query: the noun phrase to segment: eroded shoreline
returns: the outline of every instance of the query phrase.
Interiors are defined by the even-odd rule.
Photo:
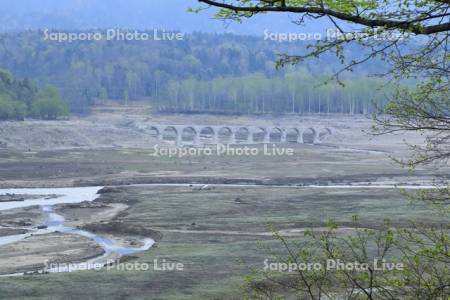
[[[107,233],[108,224],[121,212],[129,207],[124,204],[103,204],[99,202],[92,203],[100,197],[100,187],[90,188],[71,188],[51,189],[59,192],[60,197],[49,197],[43,189],[0,190],[0,193],[11,195],[15,192],[31,196],[20,203],[6,202],[0,203],[0,212],[2,216],[0,224],[0,253],[14,253],[14,263],[10,263],[11,255],[0,255],[0,275],[45,271],[45,264],[81,263],[93,259],[97,259],[97,263],[106,262],[123,256],[148,250],[154,244],[154,240],[148,236],[149,230],[146,237],[139,235],[127,236],[123,234],[116,235],[115,231]],[[83,227],[97,222],[105,227],[96,228],[96,233],[85,230]],[[159,234],[153,231],[156,240]],[[54,211],[54,207],[58,209],[58,213]],[[59,215],[60,210],[65,215]],[[95,207],[98,211],[92,211]],[[68,219],[66,224],[66,215]]]

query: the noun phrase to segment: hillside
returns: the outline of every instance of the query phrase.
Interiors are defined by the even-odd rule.
[[[274,67],[279,53],[299,53],[305,49],[305,43],[279,43],[255,37],[229,34],[224,35],[197,33],[185,35],[182,41],[115,41],[101,40],[63,42],[44,40],[44,31],[28,31],[20,33],[0,35],[0,68],[5,68],[20,78],[30,78],[38,82],[41,87],[50,84],[57,87],[73,112],[84,113],[88,111],[96,99],[110,99],[125,103],[129,100],[149,100],[157,103],[160,108],[180,110],[223,110],[246,113],[285,112],[300,112],[298,107],[305,106],[304,94],[300,88],[306,81],[298,82],[299,89],[295,94],[304,98],[295,99],[297,108],[292,109],[292,93],[287,93],[286,83],[283,79],[286,74],[299,72],[308,78],[307,83],[311,96],[308,102],[325,103],[325,98],[332,99],[334,95],[342,93],[342,88],[337,86],[322,99],[317,99],[314,88],[324,82],[326,77],[342,67],[334,55],[325,56],[319,61],[279,70]],[[261,84],[265,86],[277,85],[268,91],[266,97],[280,100],[276,107],[262,105],[259,109],[254,105],[244,104],[250,100],[240,90],[232,97],[229,93],[230,82],[225,81],[233,78],[244,84],[256,98],[260,86],[251,83],[255,77],[264,79]],[[216,85],[229,95],[212,106],[193,105],[187,96],[195,88],[197,93],[209,94],[208,98],[217,97],[217,93],[210,93],[207,86]],[[354,80],[369,73],[380,72],[383,68],[383,64],[373,63],[362,68],[356,68],[354,74],[345,74],[344,79]],[[356,91],[350,93],[358,96],[368,104],[373,98],[373,92],[368,90],[362,94]],[[320,104],[300,111],[318,112],[329,111],[330,106],[324,107]],[[334,112],[361,112],[366,109],[346,109],[340,102]],[[183,94],[175,108],[171,103],[178,100],[173,97],[174,88]],[[349,49],[349,56],[355,56],[361,53],[360,49]],[[192,79],[200,84],[191,84]],[[205,98],[194,95],[195,99]],[[294,73],[294,78],[302,79]],[[371,86],[370,82],[361,86]],[[225,104],[232,101],[233,105]],[[358,87],[360,83],[352,85]]]
[[[27,79],[21,80],[17,79],[7,71],[0,69],[0,120],[5,120],[10,119],[21,120],[26,117],[30,117],[44,119],[55,119],[60,116],[67,114],[67,107],[61,100],[57,89],[51,86],[46,87],[40,91],[36,88],[34,83]]]

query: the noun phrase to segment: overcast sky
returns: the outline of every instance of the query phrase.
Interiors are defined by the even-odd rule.
[[[70,29],[105,28],[115,27],[135,29],[154,29],[179,30],[185,32],[197,31],[222,33],[227,32],[242,34],[262,35],[265,29],[274,32],[323,32],[327,25],[323,22],[315,22],[313,26],[301,27],[292,23],[296,16],[285,14],[275,14],[258,16],[249,20],[245,20],[243,24],[229,23],[213,19],[214,8],[200,14],[187,13],[188,7],[194,7],[200,5],[194,0],[41,0],[37,1],[25,0],[0,0],[0,29],[5,30],[15,30],[45,28]]]

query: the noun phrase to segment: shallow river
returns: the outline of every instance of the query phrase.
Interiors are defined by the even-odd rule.
[[[44,197],[22,201],[0,202],[0,210],[4,210],[34,206],[40,206],[46,216],[46,220],[44,224],[34,224],[31,226],[22,228],[29,230],[29,233],[4,237],[0,237],[0,246],[17,242],[25,239],[33,235],[38,235],[59,232],[82,236],[91,239],[104,249],[105,253],[102,257],[92,260],[92,262],[100,262],[104,259],[113,255],[116,257],[133,254],[145,251],[151,248],[155,241],[151,239],[145,239],[141,241],[144,246],[138,247],[125,247],[114,240],[109,238],[86,231],[64,225],[64,217],[55,213],[52,207],[57,204],[78,203],[86,201],[93,201],[99,196],[98,191],[103,187],[80,187],[78,188],[53,188],[19,189],[0,189],[0,195],[12,194],[29,195],[41,195]],[[44,229],[37,229],[37,226],[44,226]],[[58,195],[56,198],[52,195]],[[60,269],[57,271],[65,271]]]
[[[59,232],[82,236],[91,239],[104,249],[105,255],[89,261],[93,262],[103,262],[109,257],[118,257],[137,253],[145,251],[151,248],[155,241],[151,239],[145,239],[141,241],[143,246],[139,247],[125,247],[116,241],[112,239],[86,231],[64,225],[64,217],[55,213],[53,209],[54,205],[58,204],[79,203],[85,201],[93,201],[99,196],[98,191],[103,187],[77,187],[75,188],[34,188],[12,189],[0,189],[0,195],[12,194],[19,195],[39,195],[43,197],[21,201],[0,202],[0,211],[4,210],[34,206],[39,206],[45,214],[46,220],[44,224],[36,224],[22,228],[29,230],[29,233],[4,237],[0,237],[0,246],[18,242],[34,235],[46,234],[54,232]],[[435,186],[427,185],[419,185],[397,186],[392,184],[358,185],[344,185],[322,186],[311,185],[305,186],[272,186],[245,184],[213,184],[209,185],[197,184],[145,184],[141,186],[178,186],[199,188],[214,187],[252,187],[265,188],[269,187],[286,188],[330,188],[334,189],[339,188],[355,189],[362,188],[382,189],[399,188],[411,189],[424,188],[436,188]],[[38,226],[45,229],[37,229]]]

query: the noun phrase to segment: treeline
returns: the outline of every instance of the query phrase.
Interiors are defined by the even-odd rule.
[[[66,105],[61,99],[58,90],[52,86],[48,86],[40,91],[33,82],[27,79],[21,80],[17,79],[7,71],[0,69],[0,120],[22,120],[27,117],[42,119],[54,119],[68,114],[68,110]]]
[[[158,101],[161,107],[173,108],[190,107],[190,101],[195,101],[195,107],[217,107],[221,109],[255,111],[292,110],[287,104],[271,104],[270,101],[275,102],[284,88],[274,87],[275,83],[282,83],[280,76],[284,76],[286,70],[276,70],[274,66],[278,53],[299,53],[305,44],[300,43],[279,43],[265,40],[261,37],[240,36],[229,34],[222,35],[197,33],[186,35],[183,41],[88,41],[60,42],[44,40],[44,33],[39,31],[28,31],[19,33],[0,35],[0,67],[8,69],[21,79],[27,77],[37,81],[39,85],[52,84],[58,88],[73,112],[82,113],[88,112],[97,99],[109,99],[125,103],[130,100]],[[192,83],[207,85],[214,82],[214,89],[223,86],[222,90],[236,91],[226,97],[218,92],[207,96],[202,96],[195,92],[195,100],[188,100],[189,96],[180,96],[177,101],[187,101],[174,107],[173,100],[166,97],[181,89],[175,87],[178,83],[184,89]],[[254,99],[255,95],[242,97],[236,93],[244,93],[240,83],[241,77],[249,77],[249,84],[257,81],[254,74],[269,78],[271,88],[265,88],[260,91],[271,92],[264,96],[263,92],[258,92],[259,102]],[[322,57],[317,63],[302,66],[311,77],[319,77],[338,68],[339,62],[331,55]],[[364,68],[375,68],[367,72],[381,71],[379,65],[373,64]],[[364,76],[365,70],[355,70],[356,76]],[[216,104],[202,104],[211,102],[215,96]],[[204,94],[208,87],[204,87],[200,89]],[[239,106],[233,101],[243,101]],[[295,67],[288,72],[299,70]],[[161,101],[169,101],[165,106]],[[312,85],[320,84],[319,80]],[[312,102],[310,110],[314,110]]]
[[[231,78],[222,78],[206,81],[192,79],[181,81],[174,81],[170,82],[166,91],[158,99],[158,106],[161,111],[172,112],[200,112],[205,111],[229,113],[248,113],[252,114],[265,113],[330,113],[363,114],[373,113],[375,107],[384,105],[390,87],[384,85],[381,91],[382,82],[375,79],[351,79],[343,81],[344,87],[336,83],[320,84],[326,81],[325,77],[319,79],[304,71],[286,74],[282,77],[275,77],[269,78],[263,75],[255,75]]]

